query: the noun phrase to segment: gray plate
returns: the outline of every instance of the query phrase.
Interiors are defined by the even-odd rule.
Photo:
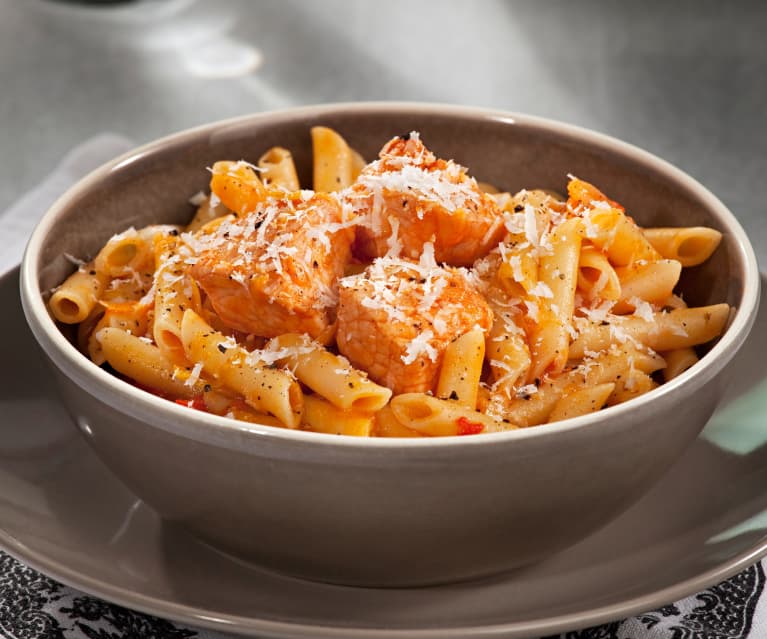
[[[767,361],[761,348],[767,329],[767,301],[763,301],[751,338],[739,356],[729,396],[692,448],[645,498],[616,521],[574,547],[535,566],[489,580],[431,588],[386,590],[343,588],[281,577],[227,557],[164,523],[114,478],[84,443],[59,404],[49,373],[26,326],[18,300],[18,270],[0,278],[0,308],[4,309],[0,357],[7,370],[0,392],[0,546],[17,558],[60,581],[97,596],[128,607],[198,626],[273,637],[434,637],[518,637],[551,633],[616,619],[658,607],[721,581],[767,555],[767,429],[763,426],[767,407]]]

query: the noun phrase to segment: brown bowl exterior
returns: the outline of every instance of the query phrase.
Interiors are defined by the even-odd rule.
[[[98,170],[66,194],[46,216],[30,242],[22,271],[22,298],[30,327],[55,368],[67,409],[98,454],[126,485],[170,522],[177,522],[221,549],[291,575],[336,583],[371,586],[411,586],[463,580],[504,571],[542,558],[580,540],[634,503],[666,470],[698,434],[716,406],[726,382],[725,367],[745,337],[755,316],[759,282],[755,258],[739,225],[719,201],[683,173],[644,152],[597,134],[533,118],[463,108],[427,105],[367,104],[317,107],[254,116],[210,125],[153,143]],[[736,309],[726,334],[693,369],[649,395],[588,417],[522,431],[473,437],[407,441],[361,440],[242,424],[179,407],[144,393],[98,369],[72,347],[46,313],[41,294],[62,281],[72,267],[63,255],[92,256],[111,235],[131,225],[187,221],[193,211],[186,198],[207,187],[207,166],[220,159],[253,159],[275,144],[292,149],[303,184],[311,183],[310,127],[318,123],[335,128],[369,159],[392,136],[416,129],[439,156],[456,159],[478,178],[512,191],[525,187],[564,189],[568,172],[593,182],[622,204],[643,226],[709,225],[724,232],[723,244],[708,263],[687,272],[680,286],[692,306],[727,301]]]

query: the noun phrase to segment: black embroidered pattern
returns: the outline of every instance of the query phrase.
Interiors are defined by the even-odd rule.
[[[0,635],[9,639],[192,639],[199,636],[196,631],[178,627],[171,622],[135,612],[76,592],[27,567],[0,551]],[[637,630],[642,627],[663,639],[746,639],[751,632],[756,606],[764,590],[766,578],[762,563],[757,563],[734,577],[686,600],[668,605],[630,620],[620,621],[572,632],[547,639],[635,639]]]
[[[145,615],[78,593],[23,565],[5,553],[0,551],[0,636],[9,639],[149,639],[189,639],[199,636],[197,632],[177,627],[168,621]]]
[[[692,599],[668,605],[630,620],[625,620],[543,639],[635,639],[638,625],[653,631],[653,636],[668,639],[746,639],[750,636],[755,609],[765,585],[765,573],[761,563],[757,563],[728,580],[702,592]],[[694,605],[686,610],[691,600]]]
[[[87,639],[187,639],[197,636],[196,632],[189,630],[177,628],[170,622],[150,616],[139,614],[118,606],[85,596],[74,598],[72,608],[61,608],[60,611],[66,614],[69,618],[74,620],[74,625]],[[86,622],[96,622],[99,626],[91,625]],[[103,628],[106,623],[111,629]]]
[[[600,626],[596,626],[579,631],[569,632],[563,635],[561,639],[619,639],[617,632],[621,627],[623,622],[613,622]]]
[[[5,553],[0,552],[0,632],[5,636],[17,639],[34,639],[41,637],[56,639],[63,639],[64,635],[55,617],[44,611],[44,607],[54,604],[61,599],[62,586],[50,579],[26,567]]]
[[[765,585],[765,573],[761,563],[757,563],[728,580],[717,585],[695,596],[698,603],[687,614],[683,614],[674,606],[663,608],[655,612],[644,615],[638,619],[648,628],[658,625],[663,628],[671,639],[741,639],[749,636],[752,627],[754,612]]]

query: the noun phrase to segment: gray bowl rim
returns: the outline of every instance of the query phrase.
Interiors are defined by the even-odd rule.
[[[23,310],[34,337],[48,357],[59,369],[88,386],[85,391],[118,410],[142,418],[150,424],[199,441],[223,442],[232,431],[266,440],[301,443],[335,448],[444,450],[456,446],[493,446],[501,443],[552,437],[564,432],[619,422],[631,412],[644,409],[655,403],[666,405],[690,397],[721,372],[743,344],[755,320],[760,294],[760,276],[755,253],[742,226],[724,204],[698,181],[668,162],[631,144],[589,129],[537,116],[484,108],[435,103],[401,102],[353,102],[324,104],[262,112],[221,120],[177,132],[137,147],[98,167],[71,187],[54,202],[38,223],[28,242],[21,265],[20,287]],[[665,176],[702,200],[732,238],[739,266],[743,272],[743,294],[725,332],[706,355],[686,372],[644,395],[624,403],[590,414],[536,427],[484,434],[478,437],[452,436],[436,438],[365,438],[343,435],[331,435],[243,422],[189,409],[150,394],[114,376],[95,365],[69,342],[48,313],[38,282],[38,255],[47,237],[72,199],[80,192],[90,189],[111,172],[138,161],[169,144],[177,144],[234,127],[316,120],[345,113],[379,115],[436,115],[492,122],[544,131],[566,139],[580,141],[592,148],[624,156]]]

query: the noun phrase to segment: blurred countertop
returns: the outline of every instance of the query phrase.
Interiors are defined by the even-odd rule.
[[[232,0],[140,0],[98,6],[49,0],[0,0],[0,212],[46,175],[72,146],[104,130],[119,133],[139,143],[188,127],[239,114],[314,103],[367,100],[410,100],[469,104],[540,115],[598,130],[642,147],[681,167],[713,191],[733,210],[751,236],[762,261],[767,257],[767,37],[767,2],[657,1],[624,3],[590,0],[456,2],[452,1]]]
[[[609,134],[655,153],[691,174],[721,198],[745,226],[763,266],[767,260],[767,2],[703,0],[620,2],[605,0],[486,0],[479,2],[448,0],[140,0],[94,4],[56,0],[0,0],[0,225],[6,208],[47,176],[71,148],[103,132],[117,133],[139,144],[185,128],[236,115],[316,103],[370,100],[400,100],[468,104],[549,117]]]

